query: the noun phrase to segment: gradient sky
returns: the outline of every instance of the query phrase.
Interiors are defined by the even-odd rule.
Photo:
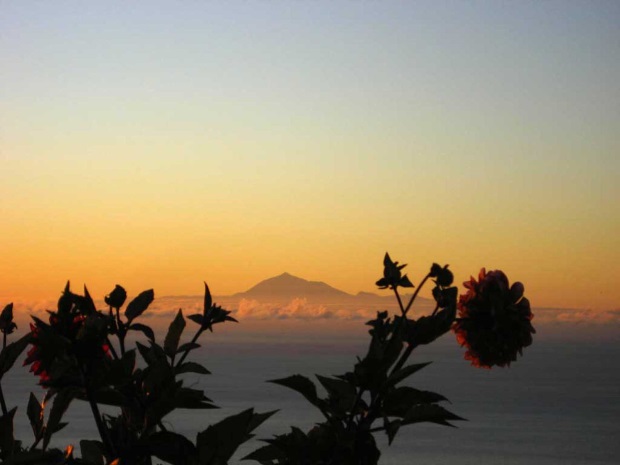
[[[76,286],[86,282],[93,295],[102,296],[120,282],[132,295],[152,286],[158,295],[202,293],[202,279],[219,295],[244,290],[263,279],[286,271],[349,291],[373,290],[385,251],[407,264],[414,282],[420,279],[433,261],[451,264],[459,283],[482,267],[505,270],[511,280],[522,280],[533,305],[610,310],[620,304],[620,1],[471,2],[397,1],[87,2],[4,1],[0,3],[0,300],[56,298],[69,278]]]

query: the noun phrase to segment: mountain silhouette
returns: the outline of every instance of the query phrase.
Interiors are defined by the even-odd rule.
[[[337,289],[323,282],[317,281],[309,281],[302,278],[286,273],[270,278],[264,280],[244,292],[235,294],[234,297],[249,298],[263,300],[268,299],[275,300],[298,298],[305,298],[311,301],[334,301],[347,300],[354,297],[352,295]]]
[[[242,299],[254,299],[259,301],[274,302],[289,301],[296,298],[305,298],[309,303],[328,304],[355,304],[374,303],[379,304],[391,302],[395,299],[391,293],[383,296],[368,292],[360,292],[354,295],[335,288],[321,281],[309,281],[286,272],[277,276],[263,280],[246,291],[234,294],[228,297]],[[418,297],[420,302],[429,300]],[[407,299],[407,295],[402,295],[403,299]]]

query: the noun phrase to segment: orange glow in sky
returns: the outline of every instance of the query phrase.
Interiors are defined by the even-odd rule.
[[[620,57],[617,4],[557,4],[553,2],[474,5],[458,2],[450,12],[426,2],[292,2],[193,3],[180,6],[124,5],[122,15],[107,2],[78,10],[63,3],[5,2],[0,9],[0,63],[0,251],[0,302],[56,298],[69,278],[78,289],[84,283],[100,298],[120,282],[132,294],[154,287],[158,295],[200,294],[205,279],[217,295],[232,294],[285,271],[351,292],[373,291],[385,251],[406,264],[415,283],[433,262],[450,263],[459,284],[482,267],[504,270],[511,280],[521,280],[534,306],[613,310],[620,301],[620,138]]]

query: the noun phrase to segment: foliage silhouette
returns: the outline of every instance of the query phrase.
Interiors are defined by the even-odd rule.
[[[34,317],[28,334],[7,345],[7,338],[15,329],[12,304],[7,305],[0,315],[3,344],[0,356],[0,460],[6,464],[152,465],[154,458],[176,465],[226,465],[242,443],[253,437],[253,431],[275,413],[245,410],[199,431],[194,440],[168,430],[161,421],[175,409],[217,409],[203,391],[185,386],[181,374],[207,375],[209,371],[197,361],[185,361],[192,351],[200,347],[199,337],[219,323],[236,322],[228,311],[213,303],[209,288],[205,282],[203,312],[187,317],[198,326],[190,342],[180,344],[187,322],[179,308],[160,346],[150,326],[136,322],[154,300],[153,290],[144,291],[129,302],[121,314],[128,295],[119,284],[104,298],[108,312],[98,310],[85,286],[83,296],[72,292],[68,282],[54,312],[49,310],[49,322]],[[385,254],[383,276],[375,284],[394,293],[400,314],[379,313],[369,324],[370,343],[364,358],[358,358],[351,371],[335,376],[315,376],[325,394],[320,394],[315,383],[300,373],[270,382],[297,391],[325,417],[307,433],[293,426],[290,433],[275,436],[244,458],[265,465],[376,465],[381,455],[374,435],[386,434],[390,445],[403,426],[425,421],[448,426],[463,419],[440,405],[448,399],[438,393],[419,390],[404,383],[429,363],[408,364],[412,352],[418,346],[430,343],[454,328],[462,345],[468,346],[466,357],[476,366],[508,365],[531,341],[531,311],[520,282],[508,288],[508,280],[501,271],[481,272],[478,283],[472,278],[466,285],[468,292],[459,298],[449,266],[432,265],[405,306],[398,289],[415,287],[403,272],[403,267]],[[26,412],[35,438],[29,447],[14,438],[13,423],[17,408],[8,409],[3,395],[1,381],[29,344],[30,348],[24,362],[39,379],[46,392],[41,402],[31,392]],[[63,451],[49,447],[53,435],[67,425],[63,415],[74,400],[88,402],[100,439],[80,441],[80,457],[74,457],[72,445]],[[432,292],[436,304],[432,314],[413,319],[408,314],[421,288],[430,278],[434,284]],[[126,336],[132,330],[146,337],[147,345],[137,341],[133,349],[126,348]],[[118,407],[118,414],[101,414],[100,405]],[[138,353],[144,363],[137,364]],[[117,340],[118,352],[112,341]]]

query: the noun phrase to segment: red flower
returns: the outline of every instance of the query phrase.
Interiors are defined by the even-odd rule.
[[[516,281],[511,287],[505,274],[501,271],[495,270],[488,273],[482,268],[476,281],[473,277],[463,285],[467,288],[466,294],[460,296],[458,304],[459,317],[453,328],[459,343],[467,348],[465,359],[470,360],[473,366],[490,368],[494,365],[505,366],[516,360],[518,354],[522,354],[523,348],[532,344],[532,335],[535,331],[531,323],[533,316],[528,298],[523,297],[524,287],[522,283]]]
[[[34,317],[34,324],[30,323],[31,335],[31,345],[23,366],[30,365],[30,371],[40,378],[40,384],[45,385],[51,380],[51,373],[53,365],[56,361],[70,354],[74,355],[79,359],[86,357],[103,358],[110,358],[110,349],[108,344],[95,341],[90,342],[78,339],[78,334],[86,323],[87,317],[80,314],[69,314],[51,313],[49,319],[49,325]]]

